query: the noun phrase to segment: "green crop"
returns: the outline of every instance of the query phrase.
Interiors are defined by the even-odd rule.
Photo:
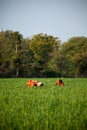
[[[0,130],[86,130],[87,126],[87,79],[85,78],[63,78],[64,83],[64,87],[59,87],[55,85],[55,82],[57,78],[38,78],[34,79],[37,80],[41,81],[44,85],[43,87],[37,87],[27,88],[26,86],[27,78],[16,78],[10,79],[12,78],[8,78],[6,79],[0,79]]]

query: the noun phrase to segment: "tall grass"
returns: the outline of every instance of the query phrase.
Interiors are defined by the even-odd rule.
[[[18,78],[20,79],[0,79],[0,130],[86,130],[87,128],[87,79],[79,79],[81,78],[75,79],[71,78],[73,79],[68,78],[64,79],[63,80],[65,84],[64,87],[59,87],[55,86],[55,84],[56,78],[48,78],[38,79],[38,80],[43,82],[44,83],[44,87],[40,88],[35,87],[31,88],[26,88],[26,83],[28,79],[24,79]]]

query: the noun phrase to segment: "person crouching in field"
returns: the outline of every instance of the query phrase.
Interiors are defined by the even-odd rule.
[[[28,80],[26,86],[29,87],[33,87],[34,85],[34,80]]]
[[[43,83],[38,81],[35,81],[34,84],[34,86],[41,87],[43,86]]]
[[[43,83],[38,81],[30,80],[28,80],[26,85],[28,86],[26,87],[35,87],[33,86],[38,87],[42,87],[43,85]]]
[[[56,80],[56,85],[59,86],[64,86],[64,82],[60,79],[58,80]]]

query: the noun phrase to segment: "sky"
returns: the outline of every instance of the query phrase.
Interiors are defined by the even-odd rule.
[[[22,34],[24,38],[31,37],[36,34],[41,33],[51,35],[55,37],[59,37],[62,42],[64,42],[71,38],[71,37],[78,36],[83,36],[87,37],[87,0],[0,0],[0,31],[12,30],[13,31],[18,31]]]

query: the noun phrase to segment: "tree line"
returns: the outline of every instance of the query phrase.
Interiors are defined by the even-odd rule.
[[[11,30],[7,30],[5,31],[1,31],[0,34],[0,77],[87,77],[87,37],[81,36],[83,37],[74,37],[70,38],[67,42],[61,43],[61,40],[57,37],[41,33],[35,35],[31,37],[33,38],[23,38],[22,34],[21,34],[17,31],[15,32]]]

